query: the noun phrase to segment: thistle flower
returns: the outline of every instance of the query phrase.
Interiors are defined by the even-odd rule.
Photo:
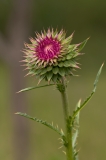
[[[81,55],[80,51],[81,51],[85,44],[86,44],[87,40],[79,44],[74,44],[70,45],[71,42],[73,37],[73,34],[66,38],[66,34],[64,30],[61,30],[59,33],[56,29],[55,31],[52,29],[48,29],[46,33],[45,29],[43,34],[43,32],[40,33],[42,34],[36,33],[36,38],[30,38],[31,44],[25,44],[25,48],[23,52],[25,53],[25,60],[22,61],[26,63],[27,68],[29,71],[27,75],[31,74],[32,75],[36,75],[34,76],[39,77],[39,82],[44,79],[49,82],[52,81],[55,83],[57,82],[61,82],[62,77],[72,76],[73,75],[72,70],[78,68],[79,68],[78,64],[76,61],[77,56]]]

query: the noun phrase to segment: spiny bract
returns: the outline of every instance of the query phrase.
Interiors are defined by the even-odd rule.
[[[25,54],[25,59],[22,61],[26,63],[25,65],[29,71],[27,75],[32,74],[30,75],[34,75],[39,78],[39,82],[44,79],[49,82],[52,81],[55,83],[60,82],[61,82],[62,77],[70,76],[73,75],[72,70],[76,68],[79,68],[78,64],[76,61],[76,57],[82,54],[80,52],[85,45],[88,39],[87,39],[83,42],[78,44],[74,44],[70,45],[70,44],[72,40],[73,34],[66,38],[66,34],[64,30],[62,29],[59,33],[56,29],[55,31],[52,29],[48,29],[47,32],[44,30],[45,31],[40,33],[42,34],[36,33],[36,38],[30,38],[31,44],[25,44],[25,48],[23,51]]]

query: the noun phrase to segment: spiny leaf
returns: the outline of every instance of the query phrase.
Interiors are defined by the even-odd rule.
[[[99,81],[99,77],[101,73],[104,63],[103,63],[100,68],[97,74],[96,78],[94,82],[94,88],[90,95],[89,94],[89,98],[88,96],[87,98],[80,107],[78,107],[76,111],[73,113],[72,119],[74,119],[78,113],[83,109],[81,108],[85,108],[84,107],[92,97],[96,90],[98,79]]]
[[[71,42],[73,35],[72,33],[72,35],[63,40],[62,39],[62,44],[66,44]]]
[[[39,69],[35,71],[37,75],[38,74],[41,73],[41,69],[40,71]]]
[[[38,86],[30,87],[23,89],[17,92],[18,93],[19,93],[31,90],[39,88],[41,88],[51,86],[56,84],[50,84],[48,85]]]
[[[65,69],[63,68],[59,68],[59,74],[62,76],[66,75],[65,74]]]
[[[47,71],[51,71],[52,70],[52,66],[48,66],[50,67],[47,67]]]
[[[69,59],[71,59],[72,55],[70,54],[69,53],[66,57],[67,61]]]
[[[69,50],[68,53],[72,52],[73,51],[77,48],[78,45],[76,44],[72,44],[74,45],[69,45],[68,50]]]
[[[60,68],[56,67],[54,68],[53,69],[53,73],[56,74],[58,73],[59,69]]]
[[[41,75],[45,74],[47,71],[47,69],[45,68],[43,69],[42,70],[40,74]]]
[[[16,114],[27,118],[33,120],[42,124],[57,132],[57,133],[63,137],[64,136],[65,138],[63,131],[61,129],[61,131],[56,127],[52,126],[54,125],[42,120],[35,117],[32,117],[26,114],[27,113],[16,112],[18,113],[14,113]]]
[[[80,67],[76,64],[77,63],[73,60],[70,61],[70,66],[75,68],[79,68],[80,70]]]
[[[55,76],[54,74],[52,78],[53,82],[56,82],[58,77],[57,73]]]
[[[61,61],[58,65],[59,67],[63,67],[64,65],[63,61],[62,63]]]
[[[38,84],[45,78],[45,74],[41,75],[40,75],[39,79]]]
[[[51,71],[47,73],[46,76],[48,81],[50,81],[52,77],[53,73]]]
[[[70,62],[69,61],[65,61],[64,64],[65,67],[69,67],[70,66]]]
[[[74,120],[73,127],[74,128],[75,126],[75,130],[73,134],[72,140],[72,144],[74,152],[76,152],[76,143],[78,135],[79,127],[79,113],[78,113],[75,118]],[[76,111],[79,107],[80,109],[81,101],[81,100],[79,100],[76,106]]]
[[[79,125],[79,116],[80,112],[79,112],[76,117],[75,120],[76,120],[76,124]],[[80,109],[81,103],[81,99],[80,99],[77,104],[76,107],[76,111],[79,107]]]
[[[74,160],[79,160],[78,155],[79,151],[76,151],[74,154]]]
[[[97,74],[96,78],[94,82],[94,90],[93,90],[95,93],[97,85],[99,78],[100,75],[103,67],[104,65],[104,63],[103,63],[100,68]]]
[[[73,135],[72,140],[72,144],[73,148],[75,148],[76,142],[78,135],[78,130],[76,130],[76,131]]]
[[[78,52],[82,50],[86,44],[89,38],[87,38],[87,39],[83,41],[83,42],[79,44],[78,51]]]
[[[69,52],[66,57],[66,59],[72,59],[72,58],[77,56],[80,55],[78,52],[74,51],[70,52]]]

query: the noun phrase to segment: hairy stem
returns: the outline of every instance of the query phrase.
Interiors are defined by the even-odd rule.
[[[65,119],[66,133],[67,144],[65,145],[66,149],[66,152],[67,160],[73,160],[73,155],[72,140],[72,127],[70,126],[70,122],[69,118],[70,114],[68,102],[67,87],[66,83],[64,79],[62,79],[62,87],[63,89],[61,91],[59,90],[61,92],[63,107],[64,117]]]

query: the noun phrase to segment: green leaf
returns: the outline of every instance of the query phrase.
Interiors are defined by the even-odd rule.
[[[39,69],[35,71],[37,73],[35,74],[40,74],[41,73],[41,69]]]
[[[33,75],[37,73],[35,72],[31,70],[30,70],[27,75]]]
[[[62,61],[66,60],[66,59],[65,55],[63,58],[62,56]]]
[[[18,93],[19,93],[31,90],[39,88],[41,88],[51,86],[56,84],[50,84],[48,85],[38,86],[30,87],[23,89],[17,92]]]
[[[76,142],[78,135],[78,131],[77,129],[73,135],[72,140],[72,144],[73,148],[75,148]]]
[[[64,62],[64,66],[67,67],[69,67],[71,63],[70,62],[72,61],[68,60]]]
[[[76,44],[72,44],[74,45],[69,45],[68,49],[68,53],[69,53],[73,51],[77,48],[78,45]]]
[[[46,73],[48,71],[46,70],[48,69],[44,68],[42,69],[41,70],[40,76],[41,75],[42,75]]]
[[[79,112],[76,117],[75,120],[76,120],[76,124],[79,125],[79,116],[80,112]],[[81,103],[81,99],[80,99],[77,104],[76,107],[76,111],[79,107],[80,109]]]
[[[70,75],[71,73],[71,67],[66,67],[65,70],[65,75]]]
[[[84,55],[81,53],[79,53],[75,52],[77,53],[73,52],[76,53],[71,57],[74,58],[80,55]]]
[[[74,154],[74,160],[79,160],[78,155],[79,151],[76,151]]]
[[[73,32],[70,36],[62,40],[62,44],[70,44],[72,40],[73,36],[74,33]]]
[[[58,60],[58,62],[62,61],[62,57],[59,57]]]
[[[78,52],[82,50],[86,44],[89,38],[87,38],[87,39],[80,43],[78,48]]]
[[[78,56],[82,54],[75,51],[71,51],[73,52],[68,53],[66,59],[69,60]]]
[[[49,71],[46,75],[48,81],[50,81],[52,77],[53,73],[52,70],[50,73]]]
[[[78,127],[75,127],[75,132],[73,133],[72,144],[72,145],[75,150],[77,138],[78,137],[79,123],[79,115],[80,111],[76,116],[74,120],[74,125]],[[80,109],[81,101],[81,100],[79,100],[76,106],[76,111],[79,107]],[[74,127],[74,126],[73,125],[73,127]]]
[[[62,63],[61,61],[58,65],[59,67],[63,67],[64,65],[63,61]]]
[[[91,93],[86,99],[81,106],[76,109],[76,112],[75,110],[72,116],[73,121],[77,115],[84,107],[89,101],[92,97],[95,92],[97,87],[97,83],[99,79],[99,77],[100,75],[104,64],[102,64],[97,74],[96,78],[94,82],[94,87],[92,92]]]
[[[54,127],[53,124],[51,124],[47,122],[42,120],[35,117],[32,117],[26,114],[26,113],[16,112],[18,113],[14,113],[16,114],[27,118],[33,120],[46,126],[55,131],[60,135],[63,137],[65,137],[63,131],[58,129],[58,126]]]
[[[70,66],[76,68],[80,68],[77,64],[76,66],[76,61],[72,60],[70,62]]]
[[[66,57],[67,60],[71,59],[72,55],[70,54],[69,53]]]
[[[53,66],[57,66],[58,64],[56,61],[53,65]]]
[[[48,66],[50,67],[47,67],[47,71],[51,71],[52,70],[52,66]]]
[[[56,68],[53,68],[53,73],[56,74],[59,72],[59,68],[58,67],[54,67]]]
[[[53,82],[56,82],[58,77],[57,73],[55,76],[54,74],[52,78]]]
[[[45,78],[45,74],[41,75],[40,75],[39,79],[38,84]]]
[[[73,125],[74,131],[72,139],[72,145],[74,153],[74,160],[78,160],[78,152],[76,148],[77,144],[77,140],[79,131],[79,113],[81,112],[79,112],[74,119]],[[79,100],[76,106],[76,111],[79,107],[80,109],[81,104],[81,100]]]
[[[98,84],[99,77],[101,73],[102,69],[104,65],[104,63],[103,63],[100,68],[97,74],[96,78],[94,82],[94,88],[93,92],[95,92],[97,87],[97,82]]]
[[[59,68],[59,74],[62,76],[66,75],[65,74],[65,69],[63,68]]]

